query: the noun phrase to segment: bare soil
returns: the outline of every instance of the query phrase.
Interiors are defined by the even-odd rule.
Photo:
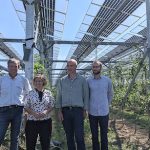
[[[111,129],[115,132],[116,136],[116,141],[115,141],[118,146],[118,150],[122,150],[122,143],[125,141],[127,145],[127,147],[133,145],[134,145],[134,146],[133,150],[150,150],[150,141],[149,137],[150,131],[148,131],[145,129],[143,129],[139,126],[134,124],[134,125],[127,122],[128,121],[122,120],[117,119],[115,120],[110,120],[110,124],[109,124]]]

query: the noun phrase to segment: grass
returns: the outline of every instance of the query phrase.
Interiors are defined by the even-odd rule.
[[[142,128],[147,129],[145,130],[149,131],[150,123],[150,119],[148,115],[140,115],[137,113],[133,113],[135,112],[127,110],[121,111],[120,111],[117,109],[113,109],[112,111],[111,109],[110,119],[113,119],[113,117],[117,117],[118,119],[124,118],[126,121],[131,123],[132,124],[136,124]],[[129,143],[129,141],[125,139],[119,137],[117,130],[114,123],[114,126],[109,128],[108,136],[109,140],[109,150],[138,150],[136,143]],[[52,117],[53,119],[53,125],[52,140],[56,141],[60,141],[62,144],[61,143],[62,150],[67,150],[66,139],[62,124],[57,120],[56,112],[54,112]],[[89,123],[88,119],[85,119],[84,126],[85,132],[85,141],[87,149],[87,150],[91,150],[92,149],[91,138],[91,134],[90,130]],[[8,130],[4,143],[5,147],[1,148],[1,150],[7,150],[9,146],[10,141],[9,136],[9,130]],[[25,143],[22,136],[21,141],[21,147],[25,150]],[[38,143],[37,148],[37,150],[39,150],[41,149]],[[54,148],[52,149],[54,150]],[[117,113],[117,116],[116,115]]]
[[[130,110],[125,110],[121,111],[116,108],[114,109],[112,109],[111,112],[111,117],[114,116],[115,116],[118,118],[122,118],[126,120],[130,123],[139,125],[141,128],[145,128],[143,129],[149,130],[150,126],[150,116],[147,114],[139,114],[134,112]],[[117,116],[116,115],[117,113]]]

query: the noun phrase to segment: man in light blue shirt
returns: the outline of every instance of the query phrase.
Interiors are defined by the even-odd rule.
[[[92,136],[92,144],[93,150],[100,150],[100,147],[98,135],[98,126],[100,126],[101,144],[101,150],[108,150],[108,139],[107,135],[108,129],[109,111],[109,106],[111,103],[113,95],[113,91],[112,84],[111,80],[107,77],[105,76],[101,76],[102,63],[99,61],[94,61],[92,65],[93,77],[87,79],[89,86],[90,93],[89,112],[89,117],[90,125]]]
[[[17,73],[20,66],[20,62],[14,58],[13,58],[8,61],[8,75],[7,75],[0,77],[0,147],[5,137],[5,134],[10,123],[11,125],[11,135],[10,150],[18,150],[18,141],[20,130],[21,123],[22,119],[23,108],[24,104],[24,98],[25,94],[27,94],[30,89],[31,91],[31,87],[28,80],[22,76],[18,75]]]

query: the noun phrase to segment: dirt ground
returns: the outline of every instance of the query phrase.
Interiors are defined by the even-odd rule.
[[[118,119],[114,120],[110,120],[109,127],[113,132],[115,135],[115,140],[111,142],[115,145],[117,145],[117,150],[150,150],[150,141],[149,137],[150,133],[149,133],[150,131],[148,131],[145,129],[144,129],[137,125],[129,123],[125,120],[121,120]],[[8,149],[4,147],[0,147],[0,150],[6,150]],[[127,145],[126,146],[126,148],[123,147],[123,144]]]
[[[116,141],[119,148],[119,150],[122,150],[122,142],[125,141],[126,141],[126,144],[132,146],[130,145],[134,145],[134,146],[133,150],[150,150],[150,141],[149,137],[150,131],[146,131],[146,130],[139,127],[140,126],[134,125],[129,123],[124,120],[120,120],[119,119],[115,120],[110,120],[110,128],[115,132],[116,136]]]

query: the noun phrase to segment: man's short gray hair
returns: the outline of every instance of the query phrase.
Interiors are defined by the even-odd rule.
[[[7,63],[8,66],[10,63],[14,63],[18,65],[19,68],[20,66],[20,61],[18,59],[14,58],[10,58]]]

